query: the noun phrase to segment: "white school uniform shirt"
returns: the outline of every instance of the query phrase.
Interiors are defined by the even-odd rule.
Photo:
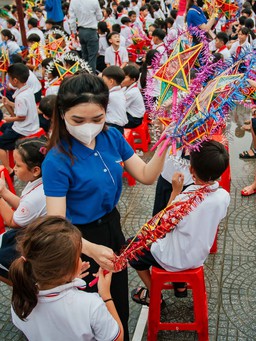
[[[121,25],[121,29],[120,36],[124,37],[125,41],[125,47],[127,47],[131,45],[132,43],[131,36],[132,38],[132,33],[131,28],[125,25]],[[124,45],[119,44],[122,46]]]
[[[120,66],[123,64],[121,63],[127,62],[129,61],[128,54],[128,53],[125,47],[120,46],[118,50],[116,51],[114,50],[112,46],[110,46],[106,49],[105,56],[105,64],[115,65]],[[118,52],[118,53],[120,57],[120,62],[119,60],[116,56],[116,53],[114,52]]]
[[[21,53],[21,50],[19,46],[16,41],[8,40],[5,45],[5,42],[3,46],[8,52],[9,56],[14,55],[12,54],[17,54]]]
[[[105,33],[103,34],[99,34],[99,49],[98,54],[101,56],[105,56],[106,49],[109,47],[106,37],[108,35]]]
[[[128,120],[126,112],[126,101],[124,93],[121,87],[122,86],[116,86],[109,90],[109,102],[107,107],[106,116],[106,122],[109,123],[118,125],[122,127],[128,123]]]
[[[60,85],[59,84],[51,85],[54,84],[58,79],[58,77],[55,78],[48,83],[48,86],[45,93],[45,96],[52,95],[58,95],[58,93]]]
[[[170,146],[168,151],[167,152],[163,168],[161,175],[164,179],[170,183],[172,183],[172,178],[175,172],[179,172],[183,173],[184,177],[184,186],[190,185],[194,182],[192,178],[192,176],[189,170],[190,164],[189,160],[184,159],[184,162],[178,162],[182,160],[181,155],[182,157],[182,150],[178,150],[176,155],[175,157],[171,156],[170,155],[170,150],[172,147]]]
[[[237,58],[236,53],[237,55],[237,50],[238,46],[240,46],[242,47],[241,51],[239,55],[242,56],[244,56],[246,59],[246,54],[252,51],[252,47],[250,43],[246,40],[241,46],[239,42],[239,41],[234,42],[231,47],[230,49],[230,53],[232,57],[236,59]]]
[[[139,6],[138,5],[132,6],[131,4],[130,9],[131,10],[136,12],[136,13],[137,18],[140,14]]]
[[[40,38],[40,43],[41,45],[45,45],[45,38],[43,33],[39,28],[35,27],[34,27],[30,29],[29,29],[26,34],[27,39],[31,34],[37,34]]]
[[[31,135],[36,133],[39,129],[39,121],[36,104],[33,91],[26,85],[21,88],[16,90],[13,95],[14,101],[14,115],[19,116],[26,117],[24,121],[15,121],[13,124],[12,129],[18,133],[25,136]]]
[[[72,282],[47,290],[40,290],[38,296],[38,303],[24,322],[16,314],[11,307],[12,320],[15,326],[23,332],[29,341],[35,341],[97,341],[113,341],[117,339],[120,334],[119,326],[107,309],[106,305],[97,293],[88,293],[78,289],[85,289],[86,284],[83,280],[76,278]]]
[[[164,42],[161,43],[157,45],[153,44],[152,49],[156,49],[160,54],[161,56],[160,65],[162,65],[166,62],[168,58]]]
[[[155,71],[150,67],[148,67],[147,74],[147,83],[150,82],[152,82],[152,86],[149,88],[152,88],[151,96],[154,97],[159,97],[160,95],[161,85],[161,81],[153,77],[153,76],[155,73]]]
[[[231,54],[229,49],[224,45],[222,48],[218,49],[214,52],[219,53],[223,56],[225,62],[226,61],[232,61],[232,59]]]
[[[203,201],[194,208],[193,208],[191,212],[181,220],[173,231],[167,233],[165,237],[156,241],[151,247],[151,252],[156,261],[165,269],[168,271],[179,271],[196,268],[203,265],[209,253],[215,237],[218,225],[222,219],[226,216],[227,211],[230,201],[230,197],[227,191],[219,187],[217,180],[213,185],[209,186],[213,191],[206,195]],[[202,186],[192,185],[185,190],[185,192],[191,191],[191,193]],[[181,193],[174,201],[180,201],[185,195]]]
[[[142,118],[144,115],[145,111],[145,107],[143,98],[141,93],[138,87],[137,83],[134,83],[127,88],[123,88],[126,101],[126,112],[127,112],[132,116],[138,118]]]
[[[28,183],[24,189],[21,194],[20,202],[18,207],[14,213],[13,218],[14,222],[21,227],[25,227],[32,222],[38,217],[44,216],[47,214],[46,207],[46,198],[44,194],[42,180],[41,176],[40,178]]]
[[[40,82],[34,73],[30,69],[29,71],[29,77],[26,84],[27,84],[30,89],[32,89],[32,90],[34,94],[38,92],[42,89],[42,86]]]
[[[15,40],[19,46],[22,46],[23,45],[22,42],[21,34],[17,28],[13,27],[9,29],[15,38]]]

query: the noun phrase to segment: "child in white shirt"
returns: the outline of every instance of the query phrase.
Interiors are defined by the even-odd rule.
[[[215,53],[219,53],[223,55],[224,61],[232,61],[230,52],[226,45],[226,44],[228,41],[228,35],[224,32],[220,32],[216,34],[215,45],[216,49]]]
[[[161,55],[160,65],[164,64],[167,60],[168,59],[165,46],[164,39],[166,35],[164,31],[162,29],[158,28],[152,32],[152,38],[153,44],[152,49],[154,49],[158,51]]]
[[[140,125],[142,122],[145,111],[145,107],[142,95],[138,87],[137,81],[138,81],[140,73],[137,67],[132,65],[128,65],[123,69],[125,74],[125,78],[122,83],[123,88],[126,101],[126,111],[129,122],[125,126],[125,128],[134,128]]]
[[[107,23],[103,21],[102,21],[98,23],[99,44],[98,56],[97,57],[97,63],[96,67],[97,71],[102,72],[106,66],[105,61],[105,53],[107,48],[109,47],[107,39],[107,36],[109,33],[110,32],[107,26]]]
[[[68,341],[73,340],[80,341],[93,340],[110,341],[114,340],[119,341],[123,340],[123,329],[113,301],[110,292],[111,273],[104,274],[103,269],[99,269],[98,293],[85,293],[86,284],[81,278],[87,275],[82,272],[89,268],[89,263],[83,262],[80,257],[82,247],[80,231],[63,217],[48,216],[44,218],[37,218],[18,238],[18,250],[22,256],[12,263],[9,273],[13,284],[12,307],[12,321],[26,336],[31,341],[56,340]]]
[[[244,27],[242,27],[238,32],[238,41],[237,41],[234,43],[232,45],[230,49],[230,53],[233,58],[234,61],[237,61],[239,58],[240,57],[246,58],[246,54],[247,54],[252,51],[252,47],[250,43],[248,42],[248,38],[249,32],[248,28]]]
[[[22,137],[34,134],[39,130],[39,122],[34,94],[33,92],[26,83],[29,77],[29,68],[22,63],[15,63],[9,67],[7,72],[9,77],[10,84],[17,89],[13,95],[14,103],[10,101],[4,96],[2,98],[3,103],[10,115],[3,117],[7,123],[14,123],[8,127],[0,137],[0,159],[2,163],[7,169],[10,174],[14,174],[10,166],[7,151],[10,150],[14,150],[16,140]]]
[[[131,266],[135,268],[147,288],[139,288],[132,291],[132,298],[135,302],[149,306],[149,301],[151,280],[149,269],[152,265],[170,271],[180,271],[195,268],[202,266],[209,253],[215,237],[218,225],[223,218],[225,217],[230,200],[229,194],[223,189],[219,188],[218,179],[228,166],[229,162],[229,156],[224,146],[218,142],[214,141],[205,141],[201,144],[200,151],[192,151],[190,154],[190,171],[195,184],[186,188],[186,193],[192,193],[206,185],[210,192],[206,194],[204,200],[194,208],[179,222],[174,230],[166,234],[165,238],[159,239],[151,245],[150,251],[143,250],[143,255],[138,256],[138,260],[134,260],[130,261]],[[180,193],[182,189],[184,177],[181,173],[175,173],[173,177],[173,190],[169,204],[174,201],[181,201],[188,198],[186,194]],[[186,288],[184,283],[179,283],[175,288],[175,294],[179,297],[186,297]]]
[[[109,102],[107,107],[106,116],[106,121],[107,125],[114,127],[119,130],[123,134],[124,132],[124,127],[128,122],[126,111],[126,101],[125,96],[121,87],[121,83],[122,83],[125,77],[125,73],[120,67],[116,66],[110,66],[103,70],[102,76],[104,81],[109,89]]]
[[[23,190],[20,197],[12,193],[6,186],[5,181],[3,176],[1,176],[0,183],[0,214],[4,220],[6,226],[12,228],[0,236],[0,275],[8,279],[8,270],[13,260],[19,256],[16,250],[16,237],[19,232],[20,228],[24,228],[38,217],[46,215],[46,199],[43,188],[41,173],[41,166],[44,160],[46,153],[46,139],[32,138],[28,139],[20,139],[16,144],[14,152],[15,170],[15,174],[20,181],[27,182],[27,184]]]
[[[108,66],[113,65],[118,66],[122,68],[126,66],[129,60],[128,55],[126,48],[120,46],[120,34],[114,31],[109,34],[108,39],[108,40],[111,45],[106,49],[105,56],[105,64]]]

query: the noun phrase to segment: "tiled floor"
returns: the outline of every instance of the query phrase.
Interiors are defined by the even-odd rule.
[[[251,182],[256,168],[255,160],[242,161],[238,157],[238,153],[249,148],[251,142],[250,133],[246,133],[241,137],[241,132],[234,120],[240,125],[248,115],[248,110],[239,108],[232,114],[233,120],[230,125],[233,136],[229,143],[231,158],[232,179],[231,196],[231,202],[227,217],[221,224],[218,239],[218,250],[217,254],[209,256],[205,265],[205,273],[208,298],[210,340],[227,341],[249,341],[256,340],[256,320],[255,316],[256,306],[256,291],[255,287],[256,279],[256,222],[255,218],[256,196],[242,198],[239,191]],[[144,222],[151,216],[155,186],[145,186],[137,183],[135,187],[129,187],[125,184],[119,206],[123,222],[123,226],[126,236],[132,236]],[[11,290],[5,285],[0,283],[0,340],[26,340],[10,321],[10,302]],[[182,300],[166,294],[167,306],[163,311],[162,319],[173,319],[182,321],[184,319],[193,319],[193,309],[191,296]],[[192,332],[163,332],[159,334],[158,340],[197,340],[197,335]],[[130,306],[130,316],[129,329],[132,337],[139,316],[141,306],[131,301]],[[130,291],[140,283],[134,271],[129,268],[129,277]],[[142,340],[146,340],[146,332]]]

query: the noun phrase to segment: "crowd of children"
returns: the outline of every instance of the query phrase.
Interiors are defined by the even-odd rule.
[[[200,266],[204,263],[213,242],[219,222],[226,214],[229,203],[229,193],[219,188],[217,180],[228,166],[229,158],[225,149],[220,143],[211,141],[202,143],[200,151],[191,151],[189,167],[189,150],[178,151],[177,159],[187,159],[186,167],[182,168],[167,156],[167,150],[159,156],[158,150],[147,164],[139,158],[122,136],[125,128],[135,128],[141,125],[146,111],[145,89],[153,74],[154,59],[159,59],[159,66],[166,62],[178,38],[191,45],[199,42],[198,38],[184,33],[188,26],[196,26],[211,37],[210,48],[215,58],[223,60],[229,66],[242,58],[246,69],[248,56],[256,47],[255,20],[255,4],[245,1],[239,17],[229,21],[217,14],[203,12],[201,1],[192,0],[188,2],[187,14],[172,8],[172,1],[140,0],[113,1],[109,0],[86,0],[94,9],[83,20],[88,21],[89,15],[98,19],[97,36],[99,44],[96,64],[86,57],[83,27],[76,28],[75,7],[68,1],[36,1],[34,7],[24,2],[24,20],[28,49],[23,47],[16,6],[5,6],[5,17],[0,19],[1,33],[1,57],[7,52],[9,65],[2,77],[2,101],[5,111],[3,118],[5,122],[0,128],[0,160],[11,176],[28,183],[19,198],[7,189],[3,178],[0,179],[0,214],[11,229],[0,237],[0,276],[10,279],[13,285],[12,310],[13,323],[31,340],[53,339],[60,340],[128,340],[128,283],[126,270],[111,275],[101,269],[113,270],[114,252],[119,252],[125,241],[116,207],[121,194],[123,167],[138,181],[150,186],[158,177],[153,216],[175,200],[183,200],[186,195],[181,193],[183,189],[190,193],[208,185],[209,195],[165,238],[151,245],[151,249],[131,263],[146,286],[132,291],[132,299],[141,304],[149,305],[150,291],[150,269],[152,265],[171,271],[179,271]],[[98,271],[98,295],[84,292],[85,283],[81,278],[84,270],[90,272],[87,278],[91,279]],[[161,87],[159,80],[153,79],[150,96],[155,104],[160,95]],[[186,296],[186,284],[179,283],[174,295],[181,297]],[[46,139],[28,138],[39,131],[39,127],[44,128]],[[8,153],[14,149],[15,167],[10,166]],[[42,317],[50,308],[52,313],[42,322]],[[203,211],[209,207],[209,215],[203,220]],[[81,252],[86,263],[82,264],[80,257]],[[47,214],[59,217],[42,217]],[[256,193],[254,186],[252,191],[248,195]],[[86,291],[97,291],[95,287]],[[64,328],[57,328],[59,322]],[[63,11],[57,10],[62,5]]]

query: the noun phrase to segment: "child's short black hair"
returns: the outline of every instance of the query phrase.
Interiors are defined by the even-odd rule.
[[[27,41],[32,43],[35,42],[39,43],[41,39],[39,35],[35,33],[33,33],[29,35],[27,39]]]
[[[119,86],[125,78],[125,74],[123,70],[120,67],[112,65],[104,69],[101,75],[111,79],[114,79]]]
[[[140,73],[138,68],[133,65],[128,65],[124,67],[123,70],[125,74],[125,76],[129,76],[131,79],[135,79],[137,81],[139,78]]]
[[[178,11],[176,9],[172,9],[170,13],[171,17],[175,20],[177,16]]]
[[[57,23],[55,21],[51,19],[48,19],[44,22],[47,24],[55,25]]]
[[[157,28],[152,32],[152,36],[156,36],[157,37],[161,40],[164,40],[166,34],[165,33],[162,29],[158,28]]]
[[[49,58],[45,58],[42,62],[41,65],[43,65],[41,66],[45,68],[53,61],[53,57],[47,57]]]
[[[227,43],[229,39],[227,34],[224,32],[220,32],[216,34],[216,39],[217,37],[220,41],[224,42],[224,45],[226,45],[226,43]]]
[[[120,24],[116,24],[112,25],[112,32],[110,33],[117,32],[115,33],[120,33],[121,32],[121,28]]]
[[[26,83],[29,77],[29,68],[25,65],[22,63],[16,63],[9,66],[7,72],[10,78],[15,78],[22,83]]]
[[[15,63],[22,63],[26,64],[24,60],[22,59],[21,55],[17,54],[13,54],[12,57],[12,61],[13,65]]]
[[[191,166],[194,170],[199,179],[206,182],[211,181],[217,180],[227,168],[229,164],[229,155],[223,144],[213,140],[209,141],[205,141],[202,143],[199,151],[191,151],[190,156],[190,160]]]
[[[8,24],[12,25],[14,27],[16,24],[16,20],[12,18],[10,18],[6,20]]]
[[[240,32],[244,35],[249,35],[249,29],[247,27],[243,27],[239,29],[238,34]]]
[[[39,109],[46,117],[51,118],[52,118],[54,108],[57,96],[58,95],[49,95],[47,96],[42,98],[39,105]]]
[[[28,21],[28,25],[31,25],[33,27],[37,27],[38,25],[38,20],[37,19],[32,17],[32,19],[31,17]]]
[[[238,20],[240,25],[244,26],[242,25],[244,25],[247,18],[246,16],[240,16]]]
[[[128,16],[131,17],[132,15],[136,15],[136,12],[133,10],[132,10],[128,12]]]
[[[106,38],[109,45],[111,45],[110,38],[111,40],[112,36],[116,35],[120,35],[120,33],[116,31],[112,31],[112,32],[108,34]],[[113,30],[113,27],[112,28]]]
[[[249,18],[248,17],[245,21],[244,25],[249,29],[253,29],[254,27],[254,23],[253,19]]]
[[[169,18],[166,18],[165,22],[166,24],[170,24],[172,27],[174,23],[174,19],[171,17],[167,17]]]
[[[241,12],[241,14],[245,14],[249,16],[251,16],[252,12],[253,11],[249,8],[244,8]]]

